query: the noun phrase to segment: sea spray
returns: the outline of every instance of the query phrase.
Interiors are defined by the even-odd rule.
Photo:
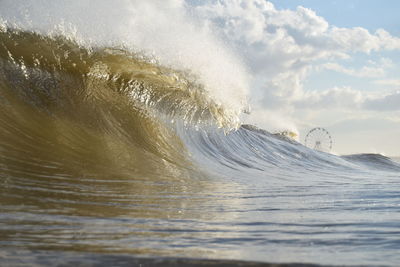
[[[8,27],[38,32],[43,35],[62,35],[88,47],[121,47],[130,51],[141,54],[153,61],[165,66],[190,73],[191,77],[204,87],[205,92],[220,106],[230,112],[232,116],[238,116],[246,107],[246,102],[248,91],[248,75],[246,69],[237,57],[212,33],[212,29],[191,17],[187,16],[188,10],[183,1],[94,1],[90,0],[65,2],[59,1],[50,2],[41,0],[33,1],[15,1],[8,0],[0,2],[0,14]]]

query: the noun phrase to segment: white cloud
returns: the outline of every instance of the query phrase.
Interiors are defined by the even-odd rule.
[[[382,80],[378,80],[374,81],[375,84],[382,85],[393,86],[400,87],[400,80],[398,79],[380,79]]]
[[[400,48],[400,38],[394,37],[389,34],[391,33],[389,33],[383,29],[379,29],[376,31],[376,35],[378,36],[381,43],[381,45],[383,49],[392,50],[399,50]]]
[[[376,78],[383,77],[385,74],[385,69],[382,67],[377,67],[365,66],[360,69],[357,69],[347,68],[343,66],[336,63],[326,63],[321,66],[321,67],[328,70],[332,70],[341,73],[352,76],[363,78],[363,77],[368,78]]]
[[[367,99],[364,104],[364,108],[372,110],[383,111],[400,111],[400,91],[393,94],[387,95],[379,98],[375,98]]]
[[[293,103],[297,108],[304,109],[356,109],[361,107],[364,100],[362,93],[349,87],[344,87],[340,88],[336,87],[328,90],[321,91],[317,91],[305,92],[303,98]]]
[[[287,56],[280,59],[284,61],[299,60],[313,60],[350,52],[368,52],[386,49],[400,49],[400,38],[393,37],[381,28],[372,35],[368,30],[359,27],[351,28],[341,28],[329,26],[328,22],[313,11],[303,7],[299,7],[295,10],[277,10],[272,3],[262,0],[254,0],[214,1],[203,1],[196,8],[203,18],[213,21],[228,39],[246,47],[246,51],[251,57],[254,52],[257,56],[262,56],[266,59],[276,53]],[[265,66],[278,62],[265,61]]]
[[[304,92],[304,95],[298,100],[293,102],[293,104],[297,109],[314,110],[334,110],[334,109],[351,111],[355,112],[364,111],[400,111],[400,91],[384,95],[375,93],[366,94],[359,90],[356,90],[350,87],[335,87],[330,89],[321,91],[310,91]]]
[[[368,53],[386,50],[400,49],[400,39],[391,35],[387,31],[380,29],[373,33],[361,27],[349,28],[341,28],[329,25],[327,21],[309,8],[299,7],[295,10],[277,10],[272,3],[264,0],[217,0],[199,1],[194,7],[198,15],[216,28],[245,58],[253,72],[258,85],[262,84],[262,87],[254,89],[265,96],[259,98],[259,104],[267,108],[288,107],[290,111],[293,104],[299,105],[303,100],[304,105],[308,100],[315,106],[323,107],[328,97],[340,98],[338,94],[349,94],[349,91],[332,90],[328,92],[318,93],[307,93],[303,85],[313,66],[322,64],[326,68],[357,77],[383,78],[391,62],[390,60],[376,64],[369,63],[359,69],[341,66],[336,63],[328,63],[324,65],[324,61],[333,62],[337,59],[349,58],[355,53]],[[360,92],[351,96],[357,99]],[[317,104],[318,99],[321,103]]]

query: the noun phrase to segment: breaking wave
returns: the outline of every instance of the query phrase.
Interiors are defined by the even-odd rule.
[[[220,93],[215,77],[210,84],[207,79],[218,75],[213,67],[200,71],[155,59],[142,51],[129,48],[123,45],[97,44],[88,45],[62,34],[48,34],[3,24],[0,31],[0,155],[1,246],[11,248],[91,252],[101,253],[120,252],[143,256],[178,256],[251,259],[251,255],[231,257],[230,247],[237,249],[247,242],[263,255],[269,237],[272,244],[295,248],[292,255],[307,255],[299,252],[305,244],[303,239],[287,239],[293,235],[286,227],[303,228],[294,235],[304,235],[308,241],[326,245],[338,236],[320,237],[317,232],[324,227],[347,227],[348,225],[315,224],[313,220],[292,224],[283,220],[298,212],[322,212],[319,207],[309,208],[299,207],[297,203],[287,204],[294,195],[302,194],[311,206],[332,185],[339,187],[365,177],[376,184],[376,174],[389,177],[390,183],[399,178],[400,164],[380,155],[363,155],[338,156],[311,150],[292,140],[280,135],[275,135],[251,125],[241,125],[240,116],[246,104],[240,93],[232,98],[224,97],[232,86],[244,87],[240,82],[222,80],[223,88]],[[263,222],[265,218],[257,219],[262,212],[282,212],[276,222]],[[391,237],[390,226],[382,225],[382,233]],[[336,258],[327,257],[325,263],[335,262]],[[271,232],[277,233],[277,240],[269,236]],[[346,235],[357,235],[357,228]],[[272,207],[263,207],[268,200]],[[282,191],[282,184],[287,187],[287,192]],[[336,206],[331,216],[336,216]],[[285,205],[291,212],[285,213]]]

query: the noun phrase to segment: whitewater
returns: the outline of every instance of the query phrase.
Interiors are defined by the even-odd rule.
[[[69,265],[73,264],[129,266],[134,263],[152,266],[240,264],[261,263],[300,263],[326,265],[363,265],[396,266],[400,261],[400,182],[400,163],[383,155],[365,154],[339,156],[310,149],[291,139],[241,122],[246,110],[251,74],[229,46],[215,36],[211,28],[203,27],[185,11],[179,1],[95,1],[64,3],[41,1],[1,1],[0,7],[0,265],[15,266]]]

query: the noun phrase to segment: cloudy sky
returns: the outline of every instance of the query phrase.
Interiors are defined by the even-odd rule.
[[[190,1],[190,5],[194,6],[196,15],[211,25],[241,57],[250,70],[252,77],[250,100],[254,112],[246,120],[270,130],[296,127],[300,133],[300,142],[311,128],[317,126],[325,127],[331,134],[334,140],[334,152],[339,154],[360,153],[380,153],[390,156],[400,156],[400,18],[398,14],[400,7],[400,1],[394,0],[379,1],[371,0],[322,1],[318,0],[228,0],[210,1]]]

